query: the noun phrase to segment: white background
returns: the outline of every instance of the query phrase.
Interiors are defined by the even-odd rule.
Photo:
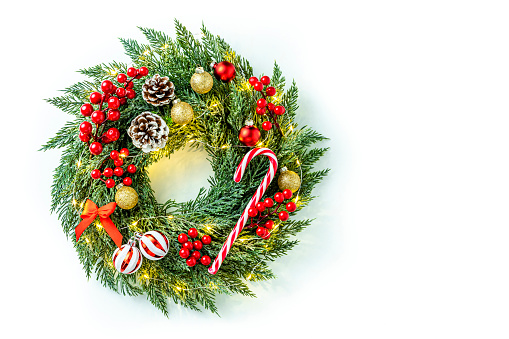
[[[2,203],[1,332],[8,337],[110,337],[124,334],[163,338],[275,337],[400,338],[507,338],[509,334],[509,241],[508,216],[509,192],[508,131],[509,51],[509,9],[504,1],[338,1],[279,2],[124,1],[112,2],[33,1],[4,4],[1,26],[1,86]],[[202,19],[211,31],[222,36],[261,73],[269,73],[276,59],[289,79],[295,78],[301,91],[299,123],[309,125],[332,139],[321,144],[332,148],[317,167],[332,169],[331,174],[314,192],[320,197],[298,216],[317,218],[312,226],[298,235],[302,243],[288,256],[271,265],[279,279],[266,283],[251,284],[258,297],[219,297],[218,303],[222,317],[189,311],[171,304],[169,320],[143,298],[121,297],[92,279],[88,282],[70,242],[61,231],[56,215],[49,215],[51,175],[59,160],[59,152],[36,152],[69,118],[41,99],[59,95],[58,91],[83,78],[75,70],[109,60],[127,61],[117,37],[143,39],[136,26],[154,27],[174,35],[174,16],[198,34]],[[182,152],[169,162],[170,170],[153,169],[162,187],[156,189],[159,197],[192,198],[211,172],[201,153]],[[178,185],[190,167],[194,177],[185,185]]]

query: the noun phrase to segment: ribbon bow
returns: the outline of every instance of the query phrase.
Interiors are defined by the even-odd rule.
[[[114,202],[109,203],[99,208],[98,208],[96,204],[89,199],[87,199],[81,216],[82,220],[75,229],[76,237],[77,242],[84,231],[96,218],[98,215],[100,218],[100,222],[104,229],[112,239],[117,246],[117,247],[121,247],[122,243],[122,236],[112,221],[109,216],[113,213],[116,207],[116,203]]]

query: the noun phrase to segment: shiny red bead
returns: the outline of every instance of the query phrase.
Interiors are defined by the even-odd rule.
[[[260,80],[260,82],[264,85],[269,85],[270,83],[270,78],[267,76],[262,76]]]
[[[109,110],[108,113],[108,120],[113,121],[117,121],[120,117],[120,112],[117,110]]]
[[[101,171],[99,169],[95,169],[91,171],[91,177],[94,179],[99,179],[101,175]]]
[[[107,179],[105,182],[107,188],[113,188],[115,185],[115,181],[112,179]]]
[[[265,211],[265,207],[266,208],[264,204],[260,202],[259,201],[256,205],[256,209],[260,212],[261,212]]]
[[[259,141],[261,136],[261,132],[260,131],[257,127],[253,126],[243,126],[239,132],[239,141],[243,143],[246,146],[252,147],[256,145]]]
[[[138,70],[136,68],[132,67],[129,67],[127,71],[127,75],[130,77],[134,77],[138,74]]]
[[[274,200],[279,203],[282,203],[285,199],[284,195],[282,194],[284,193],[279,192],[274,195]]]
[[[120,135],[120,133],[118,129],[116,128],[110,128],[106,133],[107,136],[110,140],[115,141],[119,139]]]
[[[127,172],[131,173],[131,174],[135,173],[137,169],[135,165],[132,164],[127,167]]]
[[[280,211],[282,212],[279,212],[278,216],[281,221],[285,221],[288,220],[289,216],[288,212],[284,211]]]
[[[261,107],[265,107],[267,105],[267,101],[263,98],[260,98],[257,102],[257,106],[261,108]]]
[[[188,241],[183,244],[183,248],[185,248],[189,250],[193,250],[193,246],[192,242]]]
[[[250,77],[248,81],[251,86],[253,86],[257,81],[258,83],[258,78],[253,76],[254,77]]]
[[[204,235],[201,240],[203,244],[207,245],[211,243],[212,240],[210,236],[208,235]]]
[[[87,121],[83,121],[80,125],[79,127],[79,131],[84,134],[90,134],[92,131],[92,125],[91,123]]]
[[[265,236],[266,235],[268,231],[263,227],[258,227],[256,230],[256,234],[261,237]]]
[[[117,166],[118,167],[123,165],[123,159],[121,158],[119,158],[115,160],[114,161],[115,166]]]
[[[270,198],[266,198],[264,201],[264,205],[269,208],[273,207],[274,203],[274,201]]]
[[[98,155],[102,153],[103,147],[101,143],[97,142],[94,142],[90,144],[89,148],[90,152],[94,155]]]
[[[188,249],[184,248],[183,248],[179,251],[179,255],[183,258],[184,258],[184,259],[189,257],[190,253]]]
[[[97,124],[101,124],[104,122],[105,118],[105,114],[101,111],[94,111],[91,116],[91,120],[92,122]]]
[[[273,229],[274,225],[274,221],[273,220],[270,220],[266,221],[264,225],[266,229],[270,229],[269,230]]]
[[[276,90],[275,88],[271,86],[272,87],[267,87],[266,90],[266,95],[269,96],[274,96],[276,94]]]
[[[93,107],[92,105],[87,103],[81,106],[80,111],[82,115],[87,117],[91,115],[93,111]]]
[[[125,83],[123,82],[127,81],[127,77],[126,74],[122,73],[121,73],[117,75],[117,81],[120,83]]]
[[[198,232],[196,228],[190,228],[188,231],[188,235],[192,238],[194,238],[198,236]]]
[[[282,190],[284,191],[282,192],[285,198],[285,199],[289,199],[291,198],[293,194],[291,190],[289,189],[284,189],[286,190]]]
[[[104,80],[101,84],[101,89],[103,92],[104,93],[112,93],[114,91],[114,87],[113,83],[109,80]]]
[[[266,108],[264,107],[257,107],[256,110],[256,114],[260,115],[264,115],[266,112]]]
[[[138,70],[138,75],[143,76],[141,77],[148,75],[149,71],[147,67],[140,67]]]
[[[136,92],[135,91],[131,89],[127,89],[126,92],[126,96],[128,99],[132,99],[135,98],[136,94]]]
[[[118,98],[123,98],[126,94],[126,90],[123,88],[117,88],[115,92]]]
[[[267,106],[267,107],[269,111],[273,111],[275,107],[276,106],[272,103],[268,103]]]
[[[113,174],[113,170],[110,168],[105,168],[103,171],[103,175],[106,177],[111,177]]]
[[[102,94],[98,92],[93,92],[92,94],[91,92],[89,99],[90,97],[90,102],[93,104],[99,104],[102,100]]]
[[[266,121],[262,123],[262,129],[266,131],[270,130],[272,127],[272,123],[270,121]]]
[[[255,208],[250,208],[248,211],[248,216],[251,217],[256,217],[258,214],[258,210]]]
[[[79,138],[82,142],[86,142],[90,141],[91,137],[91,135],[90,134],[86,134],[81,132],[79,134]]]
[[[205,255],[201,257],[200,261],[202,265],[208,266],[211,262],[211,258],[209,256]]]
[[[214,70],[214,73],[215,77],[223,82],[227,83],[231,81],[235,78],[236,72],[234,64],[231,63],[227,61],[224,61],[217,63],[213,66]]]
[[[115,160],[119,158],[120,154],[118,151],[114,150],[113,149],[110,153],[110,159]]]
[[[113,172],[115,176],[120,177],[123,175],[124,171],[121,167],[116,167],[113,171]]]
[[[285,108],[282,106],[276,106],[274,109],[274,113],[277,115],[283,115],[285,112]]]
[[[129,177],[127,177],[123,179],[123,184],[126,186],[130,186],[132,183],[132,179]]]
[[[129,154],[129,150],[126,148],[122,148],[120,151],[121,156],[127,157]]]
[[[179,234],[178,238],[178,242],[182,244],[183,243],[187,242],[188,240],[188,236],[184,233],[180,233],[182,234]]]
[[[200,259],[201,255],[202,254],[198,251],[194,251],[191,255],[193,255],[191,256],[197,260]]]
[[[260,82],[256,82],[253,86],[253,88],[257,91],[262,91],[263,89],[263,84]]]
[[[203,246],[202,242],[198,240],[197,240],[193,242],[193,248],[197,250],[201,250]]]
[[[288,212],[293,212],[295,211],[297,206],[296,205],[294,202],[289,202],[286,204],[286,208]]]
[[[110,97],[108,100],[108,108],[113,109],[118,109],[120,107],[120,103],[118,98],[116,97]]]
[[[186,260],[186,264],[190,267],[192,267],[196,265],[196,259],[193,257],[191,257]]]

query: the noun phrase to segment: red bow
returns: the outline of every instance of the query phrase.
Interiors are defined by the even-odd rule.
[[[109,217],[114,211],[116,207],[116,203],[112,202],[105,205],[100,208],[98,208],[96,204],[89,199],[87,199],[81,217],[83,219],[75,229],[76,237],[77,242],[84,231],[95,219],[98,215],[100,218],[100,222],[104,229],[112,239],[117,246],[117,247],[121,247],[122,243],[122,236],[112,221]]]

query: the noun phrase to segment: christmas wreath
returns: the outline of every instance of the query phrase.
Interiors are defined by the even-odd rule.
[[[310,224],[312,220],[295,220],[293,216],[313,199],[312,190],[329,170],[313,171],[313,166],[328,149],[311,146],[326,138],[308,127],[299,128],[294,121],[297,111],[297,88],[294,82],[285,90],[285,79],[276,63],[271,76],[255,77],[249,62],[236,54],[226,42],[203,27],[199,39],[176,20],[176,40],[157,30],[140,28],[150,44],[141,44],[134,40],[120,39],[132,63],[111,62],[79,70],[91,80],[79,82],[64,90],[65,94],[47,101],[74,117],[41,150],[62,149],[60,165],[55,169],[51,211],[57,213],[64,231],[72,240],[88,278],[94,273],[102,284],[120,293],[131,296],[146,294],[151,303],[168,315],[168,299],[195,310],[208,309],[216,314],[215,293],[253,295],[246,282],[267,280],[275,277],[268,264],[294,247],[298,241],[290,238]],[[146,167],[186,146],[206,149],[214,174],[209,180],[210,188],[200,190],[193,201],[157,203],[150,183]]]

